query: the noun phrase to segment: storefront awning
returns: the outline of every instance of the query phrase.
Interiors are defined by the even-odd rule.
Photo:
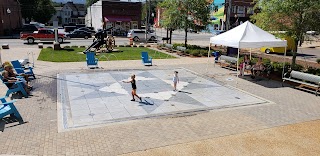
[[[131,20],[131,18],[126,16],[108,16],[104,17],[104,20],[107,22],[130,22]]]

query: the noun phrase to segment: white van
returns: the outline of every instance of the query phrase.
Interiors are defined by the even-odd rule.
[[[138,41],[145,40],[145,30],[141,29],[133,29],[129,30],[129,31],[127,35],[128,38],[133,38],[134,41]],[[147,40],[154,41],[156,40],[156,36],[155,33],[152,33],[148,32],[147,35]]]

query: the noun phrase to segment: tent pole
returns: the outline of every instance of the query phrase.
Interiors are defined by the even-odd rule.
[[[209,43],[209,49],[208,53],[207,64],[206,73],[208,73],[209,61],[210,53],[210,49],[211,43]]]
[[[240,50],[240,44],[238,47],[238,53],[237,60],[237,64],[236,69],[237,67],[236,71],[237,69],[237,74],[236,72],[237,76],[236,84],[238,84],[239,72],[238,74],[239,70],[238,72],[239,64]]]
[[[283,65],[282,78],[283,80],[284,76],[285,67],[285,63],[286,57],[285,59],[286,55],[286,51],[287,47],[285,47],[284,58]]]
[[[252,58],[252,48],[250,48],[250,61]]]

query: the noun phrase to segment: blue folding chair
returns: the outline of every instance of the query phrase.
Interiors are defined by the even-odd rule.
[[[98,60],[99,59],[95,58],[95,52],[86,52],[86,58],[87,66],[90,68],[94,68],[98,67]]]
[[[14,117],[18,119],[19,123],[20,124],[24,123],[23,119],[18,111],[14,105],[15,100],[7,102],[5,98],[6,97],[0,97],[0,102],[1,100],[0,107],[0,119],[4,118],[5,116],[10,115],[10,117]]]
[[[141,52],[142,63],[146,66],[147,65],[153,66],[152,65],[152,57],[150,57],[148,56],[148,52]]]
[[[26,68],[29,69],[30,70],[26,72],[25,69],[25,68],[23,68],[18,60],[13,60],[15,61],[11,61],[11,63],[13,66],[13,67],[19,76],[19,74],[25,74],[31,76],[35,79],[36,79],[35,75],[34,74],[33,69],[32,67]]]
[[[19,92],[21,92],[23,96],[27,98],[28,96],[28,95],[24,88],[24,83],[21,81],[17,81],[10,87],[7,86],[8,83],[9,85],[9,82],[4,82],[3,79],[2,75],[0,73],[0,78],[2,81],[7,87],[8,89],[6,93],[6,97],[10,97],[8,96],[12,93]]]

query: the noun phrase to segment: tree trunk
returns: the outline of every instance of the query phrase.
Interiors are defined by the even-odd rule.
[[[187,31],[188,33],[187,27],[185,27],[185,46],[187,49]]]
[[[170,28],[170,40],[169,44],[172,44],[172,28]]]
[[[295,48],[293,50],[292,62],[291,67],[292,68],[295,66],[296,62],[296,57],[298,49],[298,47],[299,43],[298,45],[299,41],[297,40],[293,41],[295,42]]]
[[[167,27],[166,39],[167,38],[168,40],[169,34],[168,28]],[[168,41],[167,39],[166,42],[168,45]]]

